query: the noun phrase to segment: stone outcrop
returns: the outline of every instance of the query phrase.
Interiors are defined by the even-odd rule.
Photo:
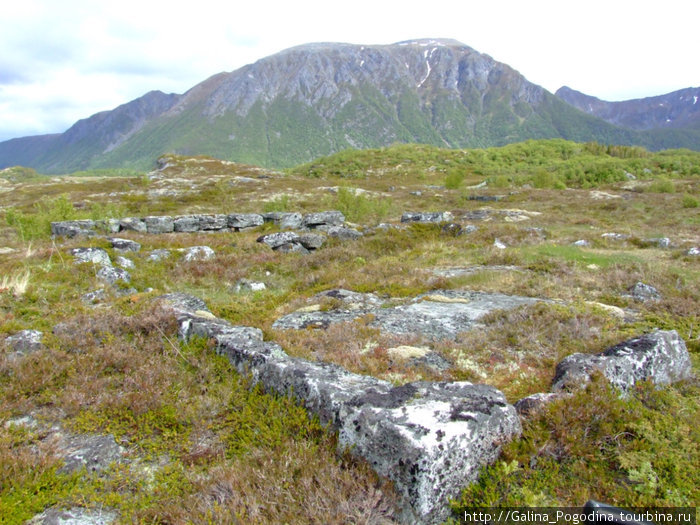
[[[470,330],[477,326],[480,318],[490,312],[500,309],[509,309],[536,303],[539,299],[492,293],[450,290],[443,290],[419,296],[407,304],[386,308],[381,307],[381,301],[362,304],[358,294],[352,297],[356,306],[352,307],[342,305],[335,309],[311,311],[304,309],[284,316],[274,322],[272,328],[280,329],[326,328],[332,324],[351,321],[371,313],[374,318],[369,324],[387,333],[399,335],[410,335],[417,334],[431,340],[448,339],[456,339],[459,333]],[[319,294],[318,299],[324,296]]]
[[[76,248],[69,251],[69,253],[75,257],[75,263],[90,263],[103,266],[111,266],[111,260],[108,254],[104,249],[98,248],[85,247],[83,248]]]
[[[446,223],[453,220],[453,216],[451,212],[444,211],[446,212],[407,212],[402,214],[401,221],[403,223],[409,222],[428,223]]]
[[[552,387],[553,392],[567,391],[582,387],[589,382],[591,374],[595,371],[601,372],[611,384],[624,393],[633,387],[637,381],[649,380],[658,385],[671,383],[690,378],[692,373],[690,357],[684,341],[679,336],[675,330],[667,331],[658,330],[623,342],[595,355],[577,353],[566,357],[557,365]]]
[[[149,216],[141,218],[134,217],[105,221],[82,220],[51,222],[51,233],[56,236],[73,237],[81,235],[94,235],[100,231],[115,233],[122,231],[132,231],[151,234],[208,232],[215,231],[240,231],[261,226],[266,222],[273,222],[283,229],[310,229],[340,227],[345,223],[345,216],[337,210],[302,214],[295,212],[272,212],[263,214],[249,213],[214,214],[199,214],[175,216]]]
[[[226,357],[240,372],[250,374],[255,383],[261,383],[267,390],[296,397],[305,407],[338,432],[338,447],[367,460],[377,472],[391,480],[404,502],[402,520],[408,523],[434,523],[444,520],[449,514],[447,499],[457,496],[464,485],[475,480],[481,466],[495,460],[502,444],[520,434],[521,428],[515,409],[509,405],[501,392],[492,387],[465,382],[411,383],[397,387],[386,381],[353,373],[333,364],[307,361],[288,356],[277,344],[264,341],[262,331],[254,328],[232,326],[225,321],[213,317],[201,300],[184,294],[171,294],[162,298],[178,317],[180,337],[196,335],[214,338],[218,352]]]
[[[68,509],[51,508],[36,516],[27,522],[27,525],[108,525],[116,521],[119,517],[117,512],[113,510],[103,509],[88,509],[80,507],[75,507]]]
[[[43,334],[41,331],[33,330],[22,330],[5,339],[4,343],[6,347],[10,352],[11,357],[16,358],[39,350],[43,348],[42,340]]]

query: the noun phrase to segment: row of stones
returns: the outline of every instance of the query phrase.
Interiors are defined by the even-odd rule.
[[[326,211],[304,214],[293,212],[274,212],[259,214],[252,213],[240,214],[200,214],[177,216],[149,216],[141,218],[134,217],[99,221],[91,220],[82,220],[51,222],[51,235],[70,237],[95,234],[98,230],[116,234],[121,231],[134,231],[140,233],[160,234],[177,232],[188,233],[204,231],[239,231],[260,226],[267,222],[273,222],[283,229],[313,229],[324,226],[340,226],[345,222],[345,218],[340,211]]]

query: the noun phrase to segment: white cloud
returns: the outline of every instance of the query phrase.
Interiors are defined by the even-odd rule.
[[[358,0],[347,4],[315,0],[239,2],[223,4],[214,0],[202,0],[188,4],[143,0],[123,0],[119,2],[24,0],[4,7],[0,25],[0,140],[27,133],[61,132],[76,120],[126,102],[154,89],[170,92],[183,92],[216,72],[232,70],[288,47],[314,41],[339,41],[380,45],[418,37],[452,37],[517,69],[530,80],[552,91],[564,84],[607,100],[648,96],[700,84],[694,58],[700,39],[694,25],[700,14],[700,3],[677,0],[667,0],[663,3],[591,0],[575,4],[547,0],[474,2],[437,0],[431,2]]]

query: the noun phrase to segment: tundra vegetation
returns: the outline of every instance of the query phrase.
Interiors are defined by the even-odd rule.
[[[98,172],[48,177],[20,167],[0,171],[0,524],[22,523],[49,507],[114,509],[122,523],[394,523],[396,502],[391,485],[349,454],[337,455],[334,435],[292,401],[251,387],[204,339],[178,340],[176,322],[152,299],[169,292],[187,292],[205,300],[214,315],[238,325],[257,327],[292,355],[338,363],[352,371],[402,383],[417,380],[464,380],[490,384],[502,390],[511,403],[531,394],[548,391],[557,361],[574,352],[597,353],[625,339],[655,329],[676,330],[686,342],[696,375],[700,369],[700,258],[692,249],[700,246],[700,153],[681,150],[652,153],[640,148],[543,140],[480,150],[449,150],[417,145],[344,152],[281,172],[202,157],[166,155],[151,173]],[[658,388],[641,383],[624,399],[598,376],[586,388],[523,419],[523,437],[505,445],[500,459],[451,503],[455,523],[466,507],[504,505],[580,505],[591,498],[622,506],[697,506],[700,498],[700,385],[696,379]],[[392,305],[434,290],[477,290],[541,298],[550,300],[485,316],[480,329],[463,333],[455,340],[425,341],[418,337],[382,335],[366,317],[320,330],[274,330],[272,323],[283,315],[309,305],[320,310],[338,308],[335,298],[312,299],[317,293],[335,288],[376,294]],[[329,238],[322,248],[307,254],[274,252],[255,239],[279,228],[271,223],[242,232],[153,234],[122,231],[117,235],[141,243],[141,251],[125,254],[112,247],[106,236],[51,238],[51,221],[213,213],[280,211],[310,212],[337,209],[365,235],[353,241]],[[57,427],[65,434],[111,434],[124,450],[124,459],[98,471],[65,471],[55,435]],[[104,286],[93,264],[75,264],[70,249],[86,246],[104,248],[114,261],[120,255],[133,259],[130,282],[106,288],[102,300],[86,301],[82,296]],[[446,370],[414,365],[387,350],[401,346],[428,347],[452,365]],[[400,224],[403,211],[451,211],[465,233],[441,224]],[[21,330],[42,331],[42,349],[19,355],[1,342]],[[185,262],[175,250],[205,244],[216,252],[210,260]],[[638,281],[655,287],[659,297],[644,300],[629,293]],[[170,250],[171,256],[152,262],[146,254],[159,249]],[[263,282],[265,289],[248,289],[240,282]]]

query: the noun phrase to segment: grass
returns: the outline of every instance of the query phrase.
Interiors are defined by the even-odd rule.
[[[688,249],[698,245],[700,162],[697,154],[685,151],[650,153],[641,149],[554,141],[539,141],[483,150],[444,150],[430,146],[398,146],[379,150],[347,151],[282,173],[210,159],[168,155],[167,166],[155,174],[92,173],[87,176],[48,177],[16,170],[5,174],[12,190],[0,194],[0,495],[1,523],[22,523],[47,506],[116,507],[121,522],[392,523],[395,501],[391,487],[366,465],[336,451],[336,438],[294,403],[253,388],[213,351],[208,341],[177,342],[174,320],[152,305],[155,296],[180,290],[204,298],[214,314],[237,324],[259,327],[293,356],[336,362],[351,370],[401,383],[417,380],[465,380],[489,383],[502,390],[510,402],[548,389],[557,361],[572,352],[598,352],[624,339],[656,328],[675,329],[686,341],[697,373],[700,362],[700,272]],[[542,504],[581,505],[589,496],[622,506],[696,504],[698,500],[698,390],[695,382],[655,390],[641,384],[632,398],[621,401],[599,380],[573,398],[524,421],[524,437],[505,446],[502,457],[454,502],[455,516],[466,506]],[[104,238],[50,239],[48,225],[53,219],[200,213],[283,211],[307,212],[338,208],[366,234],[356,242],[329,239],[321,250],[304,256],[274,252],[255,240],[262,233],[277,231],[273,224],[241,233],[152,235],[120,232],[143,245],[141,252],[126,254],[137,266],[130,271],[135,292],[120,296],[108,288],[106,302],[86,306],[80,296],[102,286],[90,265],[73,265],[69,249],[82,246],[105,247],[113,261],[118,254]],[[480,330],[462,333],[456,341],[423,341],[416,337],[388,337],[370,326],[368,317],[320,331],[277,331],[271,326],[278,317],[309,304],[314,294],[334,288],[375,293],[392,305],[438,289],[461,289],[521,295],[551,300],[516,310],[487,315]],[[47,440],[48,426],[60,423],[66,431],[111,433],[127,448],[130,465],[118,464],[100,474],[60,475],[60,457]],[[443,232],[440,225],[400,224],[402,211],[452,211],[458,222],[478,227],[464,236]],[[393,359],[388,350],[401,345],[429,347],[454,365],[445,373]],[[41,329],[46,349],[14,360],[1,340],[23,329]],[[214,260],[184,264],[175,249],[208,244],[216,253]],[[656,287],[662,298],[656,302],[638,302],[627,295],[638,280]],[[445,279],[432,270],[456,267],[477,268],[467,275]],[[267,284],[261,292],[235,292],[241,278]],[[41,423],[38,429],[5,423],[28,414]],[[169,248],[173,256],[160,262],[147,261],[149,252]],[[624,320],[594,303],[624,308]],[[651,238],[670,237],[672,246],[662,249]],[[622,241],[601,237],[607,231],[628,234]],[[502,200],[482,202],[465,197],[495,195]],[[508,246],[503,251],[492,246],[496,237]],[[579,238],[589,241],[588,247],[571,246]],[[391,223],[391,228],[373,230],[379,222]],[[337,302],[325,301],[321,308],[337,308]]]

